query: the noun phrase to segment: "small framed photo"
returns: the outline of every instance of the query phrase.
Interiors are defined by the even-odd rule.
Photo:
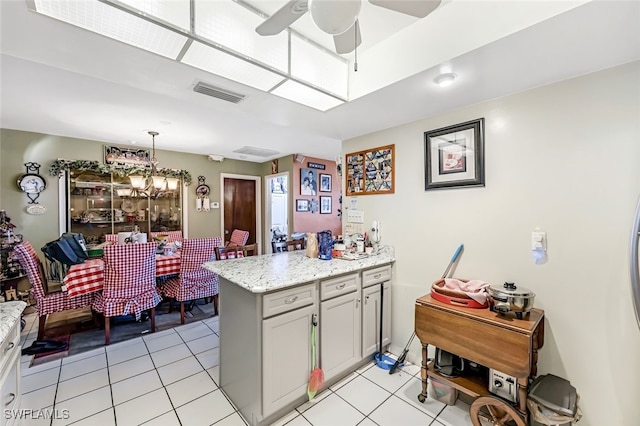
[[[104,163],[119,166],[150,166],[150,151],[147,149],[132,149],[123,147],[104,145]]]
[[[327,174],[320,174],[320,187],[319,191],[322,192],[331,192],[332,190],[331,175]]]
[[[296,211],[299,212],[309,212],[310,210],[310,204],[309,200],[305,199],[297,199],[296,202]]]
[[[332,212],[332,197],[330,196],[320,196],[320,214],[331,214]]]
[[[485,186],[484,159],[484,117],[476,120],[425,132],[425,190],[454,188],[455,187],[464,187]]]

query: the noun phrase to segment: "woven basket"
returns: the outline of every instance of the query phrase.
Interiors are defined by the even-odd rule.
[[[482,304],[471,298],[465,293],[461,291],[449,289],[444,287],[444,279],[440,279],[432,284],[431,293],[432,298],[441,302],[452,305],[457,306],[480,309],[488,306],[487,302]],[[466,283],[469,280],[463,279],[458,279]]]

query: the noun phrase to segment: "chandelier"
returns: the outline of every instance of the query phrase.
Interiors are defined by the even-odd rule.
[[[166,190],[173,191],[178,188],[179,179],[175,178],[169,178],[159,174],[157,168],[158,162],[155,155],[155,137],[159,135],[159,133],[155,131],[148,131],[148,134],[152,136],[152,157],[150,161],[151,167],[150,175],[149,177],[141,175],[129,175],[132,188],[131,195],[148,196],[156,198],[163,194]]]

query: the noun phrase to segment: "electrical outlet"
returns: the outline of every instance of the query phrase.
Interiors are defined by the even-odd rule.
[[[356,223],[364,223],[364,211],[358,210],[354,210],[351,209],[347,210],[347,222]]]

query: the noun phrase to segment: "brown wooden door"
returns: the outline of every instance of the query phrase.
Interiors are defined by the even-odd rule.
[[[234,229],[248,230],[250,234],[247,244],[251,244],[256,243],[256,184],[254,180],[249,180],[234,178],[224,178],[224,240],[227,241]]]

